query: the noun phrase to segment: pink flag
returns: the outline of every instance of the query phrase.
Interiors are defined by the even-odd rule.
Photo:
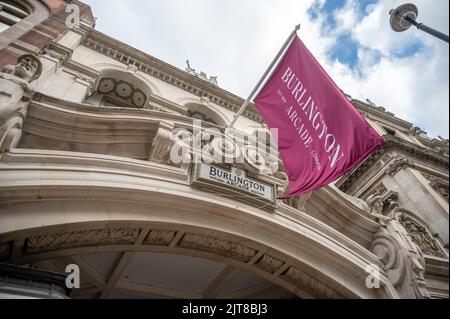
[[[349,101],[304,45],[300,39],[296,36],[277,68],[254,101],[269,127],[278,129],[278,149],[283,160],[290,183],[290,191],[285,198],[309,192],[331,183],[354,168],[385,142],[379,135],[368,123]]]

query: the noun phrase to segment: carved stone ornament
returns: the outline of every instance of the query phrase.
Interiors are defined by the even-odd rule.
[[[284,203],[296,209],[300,210],[304,210],[305,208],[306,203],[309,199],[310,198],[312,193],[307,193],[300,196],[293,197],[289,198],[283,200]]]
[[[424,254],[428,255],[442,258],[446,258],[435,238],[425,229],[425,227],[419,225],[411,219],[403,215],[398,218],[398,220],[406,230],[408,234],[412,240],[421,250]]]
[[[447,180],[447,182],[443,179],[439,177],[430,174],[424,173],[422,171],[422,175],[429,181],[430,181],[430,186],[448,202],[449,200],[449,184]]]
[[[198,234],[186,233],[183,237],[178,244],[178,246],[186,248],[192,248],[201,250],[226,257],[239,260],[239,261],[246,262],[250,261],[252,257],[256,256],[256,250],[252,248],[239,243],[234,242],[203,235]]]
[[[393,176],[397,174],[400,170],[405,168],[408,167],[414,167],[414,163],[411,161],[407,159],[403,158],[395,158],[392,163],[390,163],[387,170],[386,169],[386,174]]]
[[[67,232],[65,233],[49,234],[38,236],[28,238],[26,246],[26,254],[32,254],[44,251],[48,251],[86,246],[102,244],[104,245],[109,244],[113,245],[122,244],[134,244],[139,234],[139,229],[133,228],[128,229],[124,228],[114,228],[110,229],[105,229],[91,230]]]
[[[189,60],[188,61],[187,59],[186,64],[187,65],[185,71],[190,74],[192,75],[200,78],[207,81],[216,86],[218,86],[218,83],[217,76],[211,76],[208,78],[207,74],[204,72],[198,72],[193,68],[191,66]]]
[[[285,273],[282,277],[286,280],[295,284],[301,287],[307,291],[312,293],[315,297],[327,299],[344,299],[344,296],[334,289],[326,285],[319,281],[315,278],[295,267],[291,266]]]
[[[268,272],[273,273],[280,269],[283,265],[285,263],[281,260],[275,257],[271,256],[267,254],[264,254],[260,260],[255,264],[255,266],[264,270]]]
[[[372,194],[368,197],[366,201],[369,207],[369,213],[375,215],[383,215],[384,204],[383,197],[384,196]]]
[[[12,81],[16,81],[20,84],[24,82],[29,83],[37,79],[41,75],[42,71],[42,64],[38,57],[30,54],[26,54],[19,57],[16,65],[8,65],[0,68],[0,72],[2,78],[8,79]],[[6,74],[10,75],[9,77],[5,76]]]
[[[27,112],[27,106],[33,92],[29,83],[38,78],[42,72],[42,65],[39,59],[35,56],[27,54],[22,56],[18,59],[17,65],[10,65],[0,68],[0,152],[4,152],[16,147],[19,143],[22,133],[23,122]]]
[[[383,196],[386,193],[388,192],[387,188],[385,187],[383,183],[379,183],[371,190],[367,196],[368,199],[371,195],[379,196]]]
[[[404,227],[397,221],[389,219],[386,223],[375,236],[370,249],[376,255],[383,265],[382,269],[387,275],[402,299],[417,299],[430,298],[426,285],[424,277],[425,269],[425,262],[423,254],[414,242],[410,238]]]
[[[152,142],[151,154],[148,159],[157,163],[169,165],[170,163],[170,152],[173,146],[172,133],[173,126],[168,124],[164,125],[160,125]]]
[[[144,241],[144,244],[154,245],[158,245],[167,246],[171,243],[175,236],[176,232],[172,230],[151,230]]]
[[[170,154],[165,153],[166,159],[162,162],[169,162],[174,166],[179,166],[183,163],[187,164],[203,162],[210,164],[232,164],[239,168],[246,170],[255,175],[265,175],[274,176],[278,173],[279,165],[278,154],[270,154],[263,149],[250,144],[237,142],[235,138],[231,135],[219,134],[206,129],[199,130],[193,133],[184,129],[175,129],[172,134],[171,143],[166,149],[170,149]]]

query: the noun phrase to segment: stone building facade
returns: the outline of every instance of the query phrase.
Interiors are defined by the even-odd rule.
[[[386,145],[338,182],[303,196],[283,201],[275,199],[286,190],[286,175],[277,153],[265,144],[266,129],[254,105],[248,108],[231,133],[224,130],[242,103],[242,99],[220,88],[216,79],[190,68],[181,70],[95,30],[95,20],[89,7],[77,1],[49,0],[0,0],[0,60],[0,262],[62,273],[68,264],[78,265],[81,272],[81,287],[72,291],[72,298],[440,298],[448,298],[448,164],[449,140],[429,138],[425,132],[368,101],[349,99],[386,140]],[[66,23],[74,4],[80,11],[78,23]],[[174,149],[181,159],[174,161]]]

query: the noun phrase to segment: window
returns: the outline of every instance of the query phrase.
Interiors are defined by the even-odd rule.
[[[383,127],[387,133],[388,134],[394,136],[396,136],[396,132],[395,130],[388,127],[383,126]]]
[[[197,103],[188,103],[185,105],[186,109],[186,116],[191,118],[215,125],[225,127],[227,124],[225,117],[220,114],[211,104],[206,103]]]
[[[100,79],[96,91],[86,99],[86,103],[93,105],[132,108],[143,109],[147,103],[151,92],[146,85],[142,83],[132,75],[128,73],[122,73],[116,70],[116,73],[112,72],[110,77],[104,77]],[[145,90],[148,93],[144,93]]]
[[[0,0],[0,33],[16,23],[27,17],[29,14],[26,8],[18,3],[14,1],[8,0]]]
[[[197,111],[188,111],[187,114],[187,116],[205,122],[211,123],[217,125],[217,123],[213,120],[207,117],[203,114]]]

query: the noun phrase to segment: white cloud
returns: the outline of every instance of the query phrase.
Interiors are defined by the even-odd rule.
[[[338,82],[340,77],[346,83],[345,90],[353,94],[361,94],[392,111],[400,117],[413,122],[429,132],[431,136],[444,135],[448,137],[449,131],[448,116],[449,92],[448,88],[449,76],[449,54],[448,45],[439,40],[412,28],[404,33],[396,33],[391,30],[388,21],[388,15],[389,9],[394,8],[403,1],[395,2],[384,0],[371,7],[370,13],[358,24],[353,29],[352,36],[361,46],[358,53],[360,59],[358,67],[363,76],[360,77],[350,70],[346,73],[337,74]],[[442,31],[448,30],[448,2],[442,2],[442,7],[437,7],[428,0],[416,1],[419,9],[419,20],[433,26]],[[402,57],[398,54],[414,43],[424,46],[415,55]],[[375,63],[376,52],[381,53],[381,59]]]
[[[395,113],[399,116],[427,130],[431,136],[441,135],[448,137],[449,72],[448,45],[422,32],[412,29],[402,33],[390,31],[388,10],[405,1],[380,0],[367,8],[364,19],[357,11],[357,0],[348,0],[343,8],[333,12],[339,25],[333,30],[323,28],[327,17],[322,16],[312,21],[306,11],[314,4],[323,7],[325,0],[286,0],[282,1],[260,0],[229,0],[225,1],[199,0],[186,1],[178,0],[134,0],[126,2],[119,0],[84,0],[93,7],[94,15],[99,17],[97,29],[107,34],[180,68],[184,68],[185,61],[188,57],[194,67],[211,75],[218,75],[221,87],[245,98],[251,90],[295,25],[301,21],[300,36],[310,50],[343,90],[357,98],[365,97]],[[448,1],[440,1],[439,5],[430,0],[416,0],[419,10],[419,20],[448,34]],[[358,52],[359,62],[353,70],[346,65],[330,59],[330,53],[342,33],[350,34],[359,45]],[[420,43],[423,49],[412,56],[399,56],[412,43]]]
[[[359,14],[358,13],[358,4],[356,0],[348,0],[345,5],[341,8],[333,12],[333,15],[336,21],[336,26],[334,32],[338,34],[347,32],[352,30],[357,23]]]

